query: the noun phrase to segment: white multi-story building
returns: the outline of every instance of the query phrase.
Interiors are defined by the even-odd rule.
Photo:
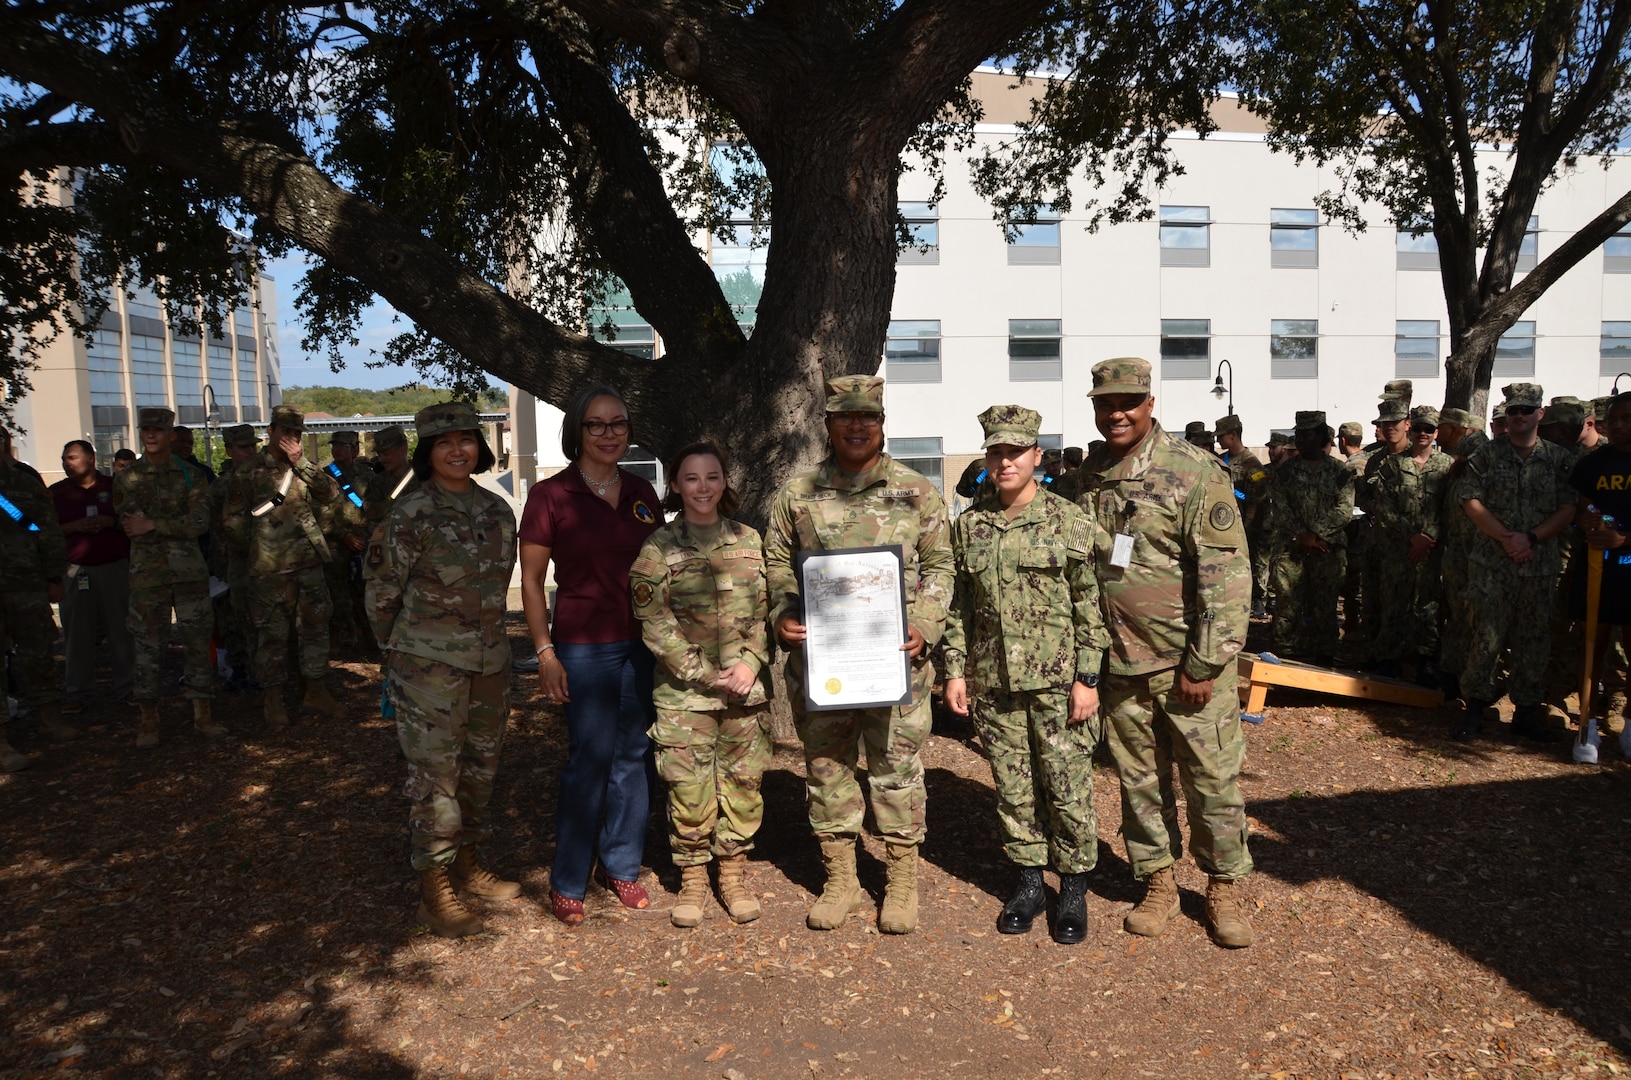
[[[1372,421],[1381,384],[1398,376],[1414,379],[1416,402],[1440,404],[1449,329],[1432,238],[1399,234],[1377,207],[1366,232],[1355,236],[1320,219],[1314,197],[1337,184],[1332,173],[1268,150],[1260,121],[1226,98],[1214,111],[1221,128],[1203,140],[1181,133],[1174,138],[1185,172],[1149,196],[1156,219],[1085,231],[1084,220],[1069,214],[1028,227],[1010,244],[987,203],[973,192],[965,161],[948,160],[946,197],[928,207],[929,181],[920,171],[902,176],[902,212],[930,250],[905,250],[900,258],[888,347],[879,370],[887,379],[889,451],[949,483],[981,444],[976,415],[991,403],[1019,403],[1042,412],[1049,445],[1083,445],[1097,436],[1087,395],[1092,365],[1110,356],[1139,355],[1155,365],[1156,416],[1170,430],[1225,415],[1229,402],[1211,393],[1221,365],[1249,443],[1262,444],[1273,429],[1290,429],[1295,410],[1323,409],[1332,421]],[[1618,236],[1555,284],[1501,342],[1493,382],[1539,381],[1548,392],[1589,398],[1608,392],[1617,372],[1631,371],[1631,239]],[[1586,160],[1541,196],[1519,269],[1531,266],[1631,187],[1631,160]],[[980,146],[1010,138],[1030,99],[1008,75],[985,70],[974,77],[989,120],[976,130]],[[742,280],[763,273],[762,253],[700,240],[736,301]],[[540,467],[559,467],[559,410],[539,405]],[[631,311],[618,345],[661,350]],[[1487,168],[1504,168],[1506,154],[1485,150]]]

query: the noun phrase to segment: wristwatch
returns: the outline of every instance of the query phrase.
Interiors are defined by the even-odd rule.
[[[1078,674],[1075,681],[1091,689],[1096,689],[1099,684],[1099,675],[1096,673],[1088,673],[1084,674]]]
[[[1541,542],[1534,531],[1527,531],[1525,535],[1532,548],[1538,548]]]

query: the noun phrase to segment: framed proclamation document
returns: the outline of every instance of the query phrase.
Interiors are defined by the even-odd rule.
[[[911,704],[912,696],[910,660],[902,648],[907,636],[903,554],[898,546],[799,552],[795,564],[803,605],[806,709],[811,711],[870,708]]]

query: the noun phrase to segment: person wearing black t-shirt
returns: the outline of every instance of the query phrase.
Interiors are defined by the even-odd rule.
[[[1593,670],[1602,671],[1613,627],[1622,627],[1622,633],[1631,633],[1631,393],[1623,393],[1612,399],[1603,430],[1608,439],[1578,462],[1571,475],[1571,484],[1580,494],[1579,522],[1590,548],[1586,558],[1604,558]],[[1586,606],[1586,567],[1580,566],[1572,581],[1571,616],[1583,620]],[[1622,731],[1621,748],[1631,758],[1631,739]]]

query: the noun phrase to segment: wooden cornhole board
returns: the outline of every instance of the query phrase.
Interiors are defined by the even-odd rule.
[[[1289,660],[1274,663],[1265,661],[1257,654],[1242,652],[1238,658],[1239,695],[1242,705],[1242,720],[1253,723],[1263,723],[1265,703],[1270,687],[1294,688],[1342,696],[1428,708],[1442,704],[1444,699],[1442,692],[1402,681],[1366,674],[1337,671]]]

